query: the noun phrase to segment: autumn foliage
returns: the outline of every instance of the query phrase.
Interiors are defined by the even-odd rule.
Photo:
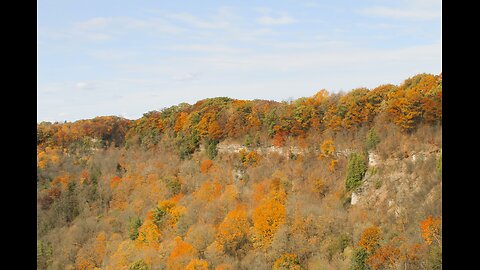
[[[241,245],[246,241],[248,232],[249,224],[245,210],[245,206],[238,205],[236,209],[229,212],[223,221],[219,226],[217,231],[216,239],[220,245],[222,245],[225,251],[230,253],[234,253],[238,248]]]
[[[156,111],[149,111],[135,121],[108,115],[74,122],[56,123],[43,122],[37,125],[37,262],[38,269],[303,269],[438,269],[441,265],[441,204],[433,203],[441,200],[441,173],[431,173],[441,171],[442,75],[418,74],[397,86],[389,84],[370,89],[360,88],[348,92],[332,93],[322,89],[311,96],[290,101],[240,100],[224,97],[208,98],[192,104],[183,103]]]
[[[212,167],[213,163],[210,159],[209,159],[202,161],[202,162],[200,166],[200,169],[202,173],[207,173],[210,168]]]
[[[379,242],[381,238],[381,233],[380,228],[373,226],[375,227],[370,227],[364,230],[358,243],[359,246],[363,248],[369,252],[374,252],[377,247],[379,246]]]
[[[275,233],[279,226],[285,222],[286,216],[286,210],[281,198],[277,197],[277,194],[271,194],[270,197],[265,199],[254,211],[252,216],[253,224],[255,231],[254,241],[260,246],[265,246],[269,245]]]
[[[272,269],[277,270],[289,269],[292,270],[299,270],[301,269],[299,261],[296,255],[292,254],[288,253],[290,254],[285,254],[276,260],[274,264]]]
[[[429,217],[422,221],[421,220],[420,226],[422,233],[422,237],[425,242],[427,245],[431,245],[435,239],[435,242],[440,243],[440,228],[441,222],[439,218],[434,218],[430,215]]]

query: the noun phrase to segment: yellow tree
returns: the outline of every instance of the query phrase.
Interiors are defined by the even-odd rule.
[[[177,270],[184,269],[189,263],[193,259],[197,257],[198,253],[194,247],[188,243],[183,241],[178,235],[175,239],[175,245],[167,260],[167,269]]]
[[[336,104],[334,104],[329,106],[323,118],[323,122],[324,122],[326,127],[333,131],[339,131],[342,124],[342,120],[340,116],[338,115],[339,113]]]
[[[338,161],[335,158],[335,148],[334,143],[332,139],[327,139],[322,143],[321,148],[321,153],[318,158],[318,159],[322,160],[323,159],[327,159],[330,161],[328,167],[329,171],[333,172]]]
[[[396,247],[392,245],[388,244],[387,245],[379,247],[373,254],[369,256],[366,262],[373,270],[382,269],[396,269],[396,266],[400,258],[400,250]]]
[[[97,236],[94,243],[93,249],[94,255],[94,260],[97,266],[103,265],[102,264],[103,260],[106,254],[106,248],[107,244],[106,240],[106,236],[105,232],[101,231]]]
[[[441,223],[440,218],[434,218],[430,216],[424,220],[420,222],[420,226],[422,233],[422,237],[427,245],[431,245],[434,239],[441,247],[440,231],[440,227]]]
[[[262,202],[254,211],[252,218],[255,232],[254,241],[257,245],[262,246],[268,246],[270,243],[279,226],[285,222],[286,216],[286,210],[283,201],[279,200],[277,196],[269,196],[271,197]]]
[[[213,165],[213,164],[212,160],[208,159],[207,159],[203,161],[202,162],[200,166],[200,169],[202,173],[206,174],[208,171]]]
[[[147,217],[144,223],[139,227],[138,232],[138,238],[136,239],[136,243],[141,246],[143,246],[142,245],[151,247],[155,249],[159,247],[159,242],[161,234],[159,229],[157,225],[154,221],[154,219],[152,211],[150,211],[147,215]]]
[[[178,198],[178,194],[177,196],[165,201],[160,202],[153,212],[152,217],[155,224],[160,228],[175,228],[178,221],[181,216],[186,211],[185,207],[177,204]]]
[[[379,242],[381,238],[381,233],[380,228],[374,226],[372,227],[366,228],[363,232],[358,243],[358,245],[365,249],[366,250],[371,253],[379,246]]]
[[[182,130],[185,124],[188,114],[184,112],[180,112],[180,113],[177,118],[175,123],[174,130],[176,132]]]
[[[223,246],[225,252],[232,254],[238,249],[247,238],[247,235],[249,224],[245,210],[245,206],[238,205],[234,210],[229,212],[221,224],[219,225],[218,230],[216,237],[217,242]]]
[[[192,259],[189,263],[185,268],[185,270],[208,270],[208,262],[204,260],[198,259]]]
[[[320,157],[332,158],[334,155],[335,148],[334,143],[332,139],[328,139],[324,141],[321,146],[321,153]]]

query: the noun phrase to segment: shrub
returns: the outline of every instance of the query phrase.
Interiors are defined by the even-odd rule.
[[[174,177],[166,177],[164,180],[167,187],[169,191],[171,196],[175,196],[176,195],[180,192],[181,188],[181,183]]]
[[[441,176],[442,170],[442,154],[441,151],[438,159],[436,163],[436,167],[437,171]]]
[[[147,264],[142,260],[139,260],[135,262],[131,264],[130,263],[129,270],[148,270],[149,268]]]
[[[250,151],[248,152],[243,149],[240,152],[240,160],[245,167],[258,165],[259,161],[260,161],[261,157],[258,153],[254,151]]]
[[[301,269],[299,261],[296,255],[288,253],[283,255],[278,259],[275,262],[272,269],[278,270],[283,269]]]
[[[45,243],[42,241],[37,241],[37,267],[40,269],[47,269],[50,264],[51,266],[53,253],[52,245],[49,243]]]

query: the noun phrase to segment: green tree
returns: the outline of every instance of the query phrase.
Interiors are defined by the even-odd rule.
[[[347,173],[346,180],[345,182],[347,191],[350,191],[359,186],[364,176],[367,169],[365,158],[361,155],[356,153],[352,153],[349,157],[347,168]]]
[[[254,138],[253,143],[255,147],[259,147],[261,145],[260,140],[260,134],[261,133],[257,132]]]
[[[369,130],[369,131],[366,138],[366,150],[368,151],[374,149],[380,141],[380,139],[377,134],[374,128],[373,128]]]
[[[200,136],[198,132],[199,131],[194,130],[190,135],[186,135],[182,134],[177,138],[177,148],[179,152],[179,156],[181,160],[191,157],[191,156],[199,146],[200,142]]]
[[[77,193],[76,186],[75,182],[69,182],[67,187],[67,191],[63,193],[62,192],[61,198],[58,202],[59,209],[66,221],[68,223],[72,222],[79,214],[78,200],[76,194]]]
[[[50,243],[46,244],[42,241],[37,241],[37,267],[40,269],[47,269],[50,264],[51,266],[52,260],[53,250],[51,245]]]
[[[368,253],[366,250],[362,248],[359,248],[355,250],[352,258],[352,264],[350,270],[370,270],[370,268],[366,263],[366,261],[368,257]]]
[[[251,134],[247,134],[245,137],[243,145],[246,147],[250,147],[252,144],[252,139],[250,135]]]
[[[142,223],[141,219],[137,217],[136,219],[131,220],[130,229],[130,234],[129,236],[131,240],[134,240],[138,238],[139,234],[138,230]]]
[[[218,152],[217,146],[219,142],[218,140],[212,139],[213,140],[207,139],[206,144],[206,153],[209,158],[209,159],[213,159],[217,156]]]
[[[442,268],[442,249],[440,246],[436,245],[435,245],[433,246],[432,246],[429,252],[426,263],[426,269],[437,270],[441,270]]]
[[[441,176],[442,172],[442,153],[441,151],[439,157],[436,162],[436,167],[437,171]]]

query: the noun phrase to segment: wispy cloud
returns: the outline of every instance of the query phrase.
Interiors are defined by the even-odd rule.
[[[79,90],[89,90],[94,89],[94,84],[90,82],[78,82],[75,84],[75,88]]]
[[[198,75],[200,75],[197,73],[184,73],[186,74],[177,75],[173,77],[173,80],[177,81],[181,81],[181,82],[197,80],[199,79]]]
[[[223,29],[228,28],[230,24],[227,21],[223,20],[209,20],[201,19],[189,13],[183,12],[185,13],[169,14],[168,17],[175,20],[185,23],[191,26],[196,28],[209,29]]]
[[[266,15],[261,17],[257,20],[259,24],[266,25],[283,25],[295,23],[296,21],[295,19],[287,15],[283,15],[279,17],[276,18]]]
[[[112,18],[96,17],[87,20],[75,23],[74,26],[77,30],[87,30],[85,31],[92,30],[97,30],[101,28],[104,28],[111,24],[113,20]]]
[[[132,17],[96,17],[74,23],[72,26],[66,29],[41,29],[38,34],[40,38],[58,39],[84,40],[98,42],[109,41],[121,36],[130,34],[134,31],[150,34],[177,34],[186,30],[182,27],[176,26],[164,19],[159,18],[147,19],[139,19]]]
[[[373,7],[371,8],[367,8],[359,10],[361,14],[374,16],[394,18],[397,19],[427,20],[436,19],[441,17],[441,11],[431,10],[404,9],[397,8],[381,7]]]
[[[242,53],[248,51],[247,49],[240,48],[226,45],[212,44],[179,44],[181,45],[176,45],[167,47],[163,47],[160,49],[165,49],[173,51],[195,52],[204,53],[228,54],[237,53]]]
[[[358,10],[359,13],[364,15],[371,16],[392,18],[396,19],[419,20],[431,20],[441,18],[442,14],[442,2],[439,0],[407,0],[404,7],[376,6],[363,8]]]
[[[196,66],[201,67],[219,72],[264,72],[268,70],[270,72],[282,72],[286,71],[297,72],[322,68],[341,68],[348,67],[352,68],[356,67],[360,68],[368,63],[373,63],[376,65],[415,62],[425,61],[430,62],[441,62],[441,43],[433,43],[435,44],[413,46],[402,48],[378,49],[363,49],[344,45],[340,46],[332,44],[330,49],[318,48],[314,50],[285,52],[286,51],[267,53],[255,53],[238,55],[234,55],[199,57],[194,57],[183,61],[188,62],[196,63]],[[331,47],[338,47],[335,51]]]
[[[138,55],[140,53],[131,51],[115,50],[96,50],[92,52],[90,52],[87,54],[97,59],[109,61],[125,60],[126,59],[131,58]]]

